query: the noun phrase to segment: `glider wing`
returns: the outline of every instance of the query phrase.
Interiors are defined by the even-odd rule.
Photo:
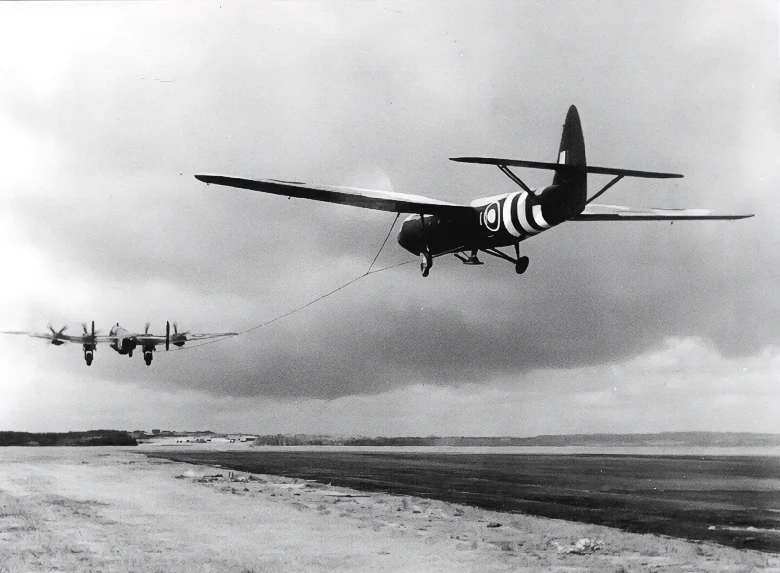
[[[400,193],[385,191],[323,185],[309,185],[302,183],[269,179],[265,180],[254,180],[216,175],[195,175],[195,178],[208,184],[217,184],[290,197],[302,198],[347,205],[377,210],[404,213],[442,215],[450,217],[468,215],[473,216],[475,211],[471,206],[451,203],[418,195]]]

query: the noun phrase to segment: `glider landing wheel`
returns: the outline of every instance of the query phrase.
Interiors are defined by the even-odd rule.
[[[420,252],[420,265],[421,271],[423,278],[428,276],[433,263],[431,254],[429,249],[426,249]]]
[[[152,362],[152,357],[150,353],[149,355],[145,356],[145,362],[147,366],[150,366]]]
[[[93,356],[90,354],[89,354],[85,356],[85,359],[87,366],[90,366],[93,360]]]
[[[516,265],[516,274],[523,274],[527,269],[529,265],[529,259],[526,255],[518,259]]]

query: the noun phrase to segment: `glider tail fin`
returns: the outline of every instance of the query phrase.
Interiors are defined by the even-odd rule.
[[[587,170],[584,139],[580,119],[576,108],[573,104],[568,111],[564,125],[558,154],[557,163],[580,168],[575,170],[556,171],[553,180],[553,185],[559,185],[564,184],[572,190],[567,202],[573,211],[579,213],[584,209],[587,199]]]

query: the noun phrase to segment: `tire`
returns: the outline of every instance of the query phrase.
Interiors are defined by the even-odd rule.
[[[529,265],[529,258],[526,256],[519,258],[516,264],[516,274],[523,274],[527,269]]]
[[[432,264],[432,255],[431,257],[430,252],[426,249],[420,253],[421,262],[420,263],[421,272],[423,277],[427,277],[429,275]]]

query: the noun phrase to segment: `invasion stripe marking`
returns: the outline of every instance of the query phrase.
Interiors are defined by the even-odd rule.
[[[518,214],[518,206],[520,199],[521,193],[517,192],[515,197],[513,197],[511,209],[512,224],[519,232],[521,237],[527,234],[521,230],[522,228]]]
[[[521,227],[529,234],[534,234],[539,231],[529,224],[528,218],[527,205],[527,196],[524,192],[521,196],[517,206],[517,211]]]
[[[519,193],[513,193],[505,199],[503,206],[503,221],[507,231],[512,235],[516,237],[520,237],[520,233],[517,229],[512,220],[512,206]]]
[[[534,197],[529,197],[529,199],[526,203],[526,210],[525,214],[529,225],[536,231],[534,232],[540,232],[544,230],[539,224],[537,224],[533,217],[533,207],[538,205],[535,195]]]
[[[534,205],[532,208],[532,216],[535,223],[543,229],[549,229],[550,225],[546,221],[543,216],[542,211],[542,205]]]

